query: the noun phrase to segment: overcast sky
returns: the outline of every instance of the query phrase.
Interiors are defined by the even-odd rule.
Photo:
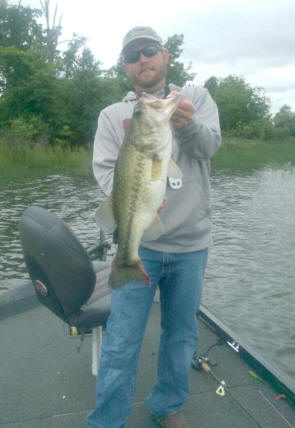
[[[192,61],[193,69],[197,74],[195,83],[201,85],[212,75],[221,78],[234,74],[243,77],[253,87],[263,87],[271,102],[271,110],[274,114],[284,104],[290,105],[295,113],[295,0],[183,0],[174,3],[156,0],[141,1],[135,0],[116,1],[84,0],[51,0],[52,12],[57,1],[59,15],[62,15],[63,38],[68,40],[74,32],[88,38],[87,44],[97,59],[103,62],[103,67],[108,68],[116,63],[121,47],[122,38],[129,29],[136,25],[150,25],[160,34],[164,41],[175,33],[184,35],[184,49],[181,59],[184,62]],[[40,0],[22,0],[22,5],[40,8]],[[16,0],[7,1],[11,4],[19,2]]]

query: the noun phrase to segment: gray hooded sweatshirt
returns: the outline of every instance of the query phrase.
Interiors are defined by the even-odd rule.
[[[183,173],[182,183],[167,183],[166,204],[160,215],[166,232],[155,241],[142,241],[140,245],[150,249],[172,253],[190,252],[207,248],[210,242],[211,231],[210,208],[210,159],[221,144],[221,136],[217,106],[206,89],[201,87],[188,86],[181,89],[170,83],[169,90],[179,90],[187,99],[193,103],[196,109],[193,120],[178,130],[173,130],[173,148],[172,157]],[[97,132],[95,136],[93,160],[93,169],[95,177],[99,185],[106,195],[110,194],[112,189],[114,168],[127,126],[132,116],[137,100],[135,92],[129,92],[121,102],[113,104],[102,110],[99,116]],[[164,98],[164,90],[152,94],[160,98]]]

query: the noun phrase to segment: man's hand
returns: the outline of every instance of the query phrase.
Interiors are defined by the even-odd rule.
[[[171,123],[173,127],[177,129],[182,127],[188,124],[189,121],[192,120],[194,114],[196,109],[194,105],[188,100],[183,96],[178,106],[171,119]],[[177,91],[173,91],[166,97],[168,98],[177,94]]]

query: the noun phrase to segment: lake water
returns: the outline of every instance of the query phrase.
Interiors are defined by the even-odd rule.
[[[267,169],[245,176],[219,174],[212,177],[212,201],[213,243],[210,252],[203,294],[203,304],[227,325],[245,339],[261,353],[271,359],[295,380],[295,183],[295,167],[286,167],[278,169]],[[72,229],[85,247],[90,247],[98,242],[98,234],[94,219],[94,211],[103,197],[95,184],[84,179],[64,177],[56,175],[44,179],[18,185],[11,183],[0,190],[0,286],[9,287],[21,279],[28,278],[21,253],[18,229],[18,223],[24,209],[33,204],[49,210],[63,219]]]

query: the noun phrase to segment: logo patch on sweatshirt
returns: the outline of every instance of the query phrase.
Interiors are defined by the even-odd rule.
[[[168,181],[169,187],[173,190],[177,190],[181,188],[183,183],[181,178],[175,178],[177,179],[170,177],[168,177]]]

